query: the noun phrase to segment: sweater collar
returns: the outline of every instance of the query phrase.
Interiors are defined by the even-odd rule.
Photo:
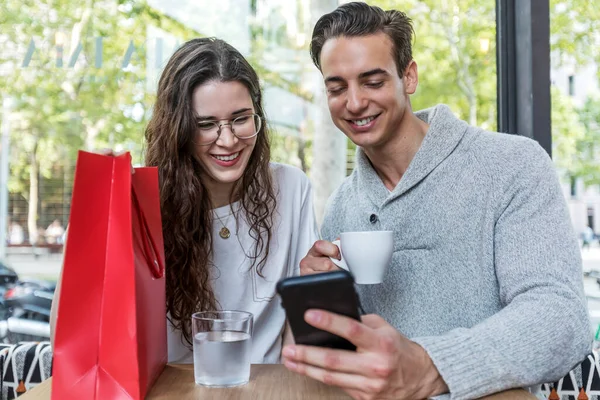
[[[357,171],[360,187],[364,189],[375,204],[381,206],[406,192],[419,183],[437,167],[444,159],[450,155],[465,134],[468,124],[456,117],[448,106],[441,104],[434,107],[419,111],[415,113],[418,118],[429,124],[429,128],[420,147],[402,178],[393,191],[389,192],[377,174],[363,150],[358,147],[356,157]]]

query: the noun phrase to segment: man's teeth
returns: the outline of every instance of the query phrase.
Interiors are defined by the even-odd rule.
[[[369,118],[358,120],[354,120],[354,123],[359,126],[363,126],[371,122],[375,117],[367,117]]]
[[[238,152],[228,156],[212,155],[217,159],[223,161],[231,161],[235,159],[239,156],[239,152]]]

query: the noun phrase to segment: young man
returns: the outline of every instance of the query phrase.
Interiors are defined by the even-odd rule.
[[[349,3],[322,17],[314,28],[310,52],[325,80],[331,117],[338,128],[358,146],[357,168],[331,197],[321,230],[325,241],[317,241],[301,264],[302,274],[325,272],[336,268],[328,257],[339,257],[338,248],[329,242],[345,231],[394,230],[395,250],[384,284],[357,287],[366,310],[379,315],[365,315],[360,323],[321,311],[311,311],[304,317],[312,325],[347,338],[357,346],[357,353],[303,346],[289,346],[284,349],[285,364],[291,370],[340,387],[355,398],[418,399],[449,393],[456,399],[474,398],[509,388],[531,386],[562,377],[591,351],[591,333],[583,291],[581,262],[578,244],[551,160],[537,143],[524,137],[483,131],[456,118],[444,104],[413,114],[409,96],[415,92],[418,82],[417,65],[411,56],[412,21],[400,11],[386,11],[360,3]]]

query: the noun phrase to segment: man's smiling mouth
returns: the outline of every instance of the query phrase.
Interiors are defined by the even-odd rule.
[[[345,120],[350,123],[359,127],[366,126],[379,116],[381,113],[378,114],[358,119],[351,119]]]

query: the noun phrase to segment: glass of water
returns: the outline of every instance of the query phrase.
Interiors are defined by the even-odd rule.
[[[239,311],[207,311],[192,314],[192,321],[195,384],[214,387],[231,387],[245,384],[249,381],[251,357],[251,341],[253,321],[253,315],[247,312]]]

